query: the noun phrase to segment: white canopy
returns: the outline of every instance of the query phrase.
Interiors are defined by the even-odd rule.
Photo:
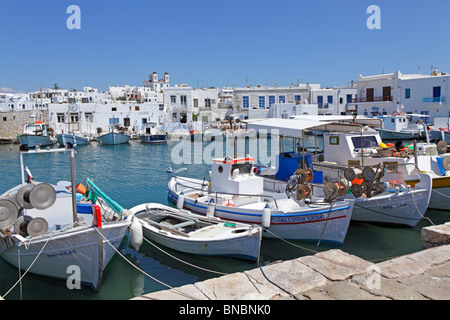
[[[302,131],[310,129],[338,131],[352,131],[361,132],[361,126],[356,124],[338,123],[331,121],[327,122],[309,119],[310,120],[272,118],[270,119],[247,121],[247,130],[254,130],[258,132],[265,130],[267,134],[300,138],[302,138]]]

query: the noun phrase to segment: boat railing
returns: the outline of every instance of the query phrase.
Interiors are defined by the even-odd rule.
[[[204,183],[205,181],[202,183],[197,182],[186,179],[181,178],[183,177],[174,176],[177,180],[175,180],[175,191],[178,192],[178,190],[177,186],[180,185],[180,186],[194,190],[205,192],[208,192],[208,194],[215,194],[216,204],[218,201],[218,194],[235,195],[233,196],[249,197],[270,198],[274,201],[277,211],[278,209],[278,205],[276,200],[275,197],[269,195],[259,194],[239,194],[227,192],[212,192],[209,190],[205,190],[204,187],[208,185]],[[201,188],[197,188],[190,185],[187,185],[180,183],[177,181],[178,179],[186,181],[195,185],[199,185],[203,186]]]

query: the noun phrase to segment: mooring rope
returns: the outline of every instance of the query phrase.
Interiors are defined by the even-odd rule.
[[[21,285],[21,281],[23,278],[28,272],[32,267],[39,257],[48,243],[52,237],[53,235],[53,233],[51,233],[47,240],[31,264],[24,273],[20,276],[18,280],[3,296],[4,297],[6,297],[16,286],[16,285],[20,283]],[[19,271],[20,269],[20,247],[19,249],[18,259],[19,267]],[[27,249],[31,245],[29,244],[28,246],[25,245]],[[31,243],[32,238],[31,240],[30,238],[30,243]],[[19,244],[19,245],[20,246],[22,243]],[[20,275],[20,270],[19,273]]]

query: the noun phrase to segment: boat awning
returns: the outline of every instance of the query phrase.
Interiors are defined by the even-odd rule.
[[[262,129],[268,134],[282,136],[302,138],[302,131],[307,130],[316,130],[348,132],[350,131],[357,132],[361,132],[361,126],[357,124],[352,124],[332,122],[333,121],[328,122],[309,119],[310,120],[290,119],[285,119],[274,118],[270,119],[266,119],[257,121],[247,121],[247,130],[254,130],[260,133]]]

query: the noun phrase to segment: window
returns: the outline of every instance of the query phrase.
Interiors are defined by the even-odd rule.
[[[111,111],[117,111],[117,107],[113,107],[112,106]]]
[[[93,114],[91,113],[85,113],[85,122],[90,123],[94,122],[93,121]]]
[[[265,96],[259,96],[259,108],[265,108]]]
[[[301,95],[295,95],[294,98],[295,103],[298,104],[301,102]]]
[[[437,98],[441,97],[441,87],[439,86],[435,87],[433,87],[433,98]]]
[[[354,148],[359,149],[361,148],[361,144],[362,142],[363,148],[370,148],[377,147],[378,145],[377,141],[375,136],[363,136],[362,138],[360,137],[351,137]]]
[[[285,95],[280,95],[279,98],[279,103],[285,103]]]
[[[334,103],[333,102],[333,96],[328,96],[327,98],[327,102],[330,104]]]
[[[70,118],[70,122],[77,122],[79,121],[79,117],[78,113],[71,113]]]
[[[194,108],[198,108],[198,99],[193,99]],[[206,105],[206,100],[205,103]]]
[[[275,103],[275,97],[274,95],[270,95],[269,98],[269,107],[273,106],[271,105]]]
[[[242,107],[248,109],[249,107],[249,96],[243,96],[242,99]]]
[[[211,99],[209,98],[205,98],[205,107],[211,107]]]
[[[405,91],[405,99],[410,99],[411,90],[410,88],[406,88]]]
[[[119,122],[119,118],[109,118],[109,124],[111,125],[118,124]]]
[[[339,136],[330,136],[329,139],[329,144],[332,145],[339,145]]]
[[[319,106],[319,107],[323,106],[323,96],[317,96],[317,103]]]
[[[64,123],[65,116],[64,113],[57,113],[57,123]]]
[[[3,121],[7,121],[7,117],[3,117]]]
[[[347,97],[347,99],[346,103],[348,104],[352,102],[352,95],[351,94],[347,94],[346,99]]]
[[[170,102],[172,103],[176,103],[176,97],[177,96],[173,95],[171,96],[170,97]]]
[[[182,105],[186,105],[187,103],[187,96],[183,95],[184,96],[180,96],[180,101]]]

